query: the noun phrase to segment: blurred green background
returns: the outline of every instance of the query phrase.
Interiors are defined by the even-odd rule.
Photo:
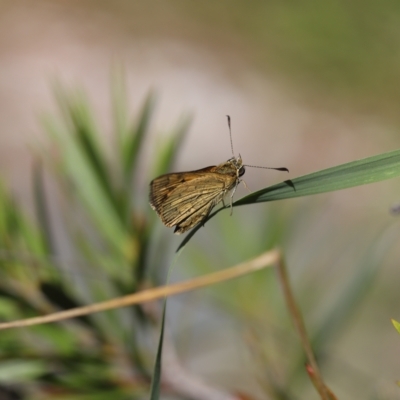
[[[193,170],[222,162],[231,156],[226,114],[232,115],[233,146],[247,164],[289,168],[291,178],[324,168],[398,148],[400,121],[400,3],[388,1],[375,2],[203,1],[34,1],[0,1],[0,99],[1,257],[0,314],[3,319],[16,319],[104,299],[165,282],[166,270],[181,239],[160,223],[147,203],[149,181],[163,171]],[[395,382],[400,377],[399,338],[389,319],[400,319],[398,219],[388,211],[400,198],[398,179],[389,181],[333,193],[263,205],[235,208],[232,216],[223,211],[195,235],[175,267],[173,281],[232,266],[277,245],[282,248],[287,260],[290,276],[326,381],[340,399],[398,399],[400,394]],[[317,399],[304,371],[302,351],[283,302],[279,283],[273,269],[249,277],[171,299],[167,322],[169,361],[163,398],[180,399],[241,398],[260,399]],[[157,342],[157,311],[137,308],[61,324],[0,333],[0,385],[4,398],[121,399],[146,398]],[[277,172],[248,168],[244,179],[252,191],[288,178]],[[182,383],[215,391],[188,394]],[[247,193],[241,186],[235,198]]]

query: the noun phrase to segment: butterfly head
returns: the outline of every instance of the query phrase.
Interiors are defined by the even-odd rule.
[[[229,160],[227,161],[229,162],[233,165],[236,170],[237,176],[240,177],[244,175],[245,171],[245,167],[243,164],[241,156],[240,157],[240,153],[238,157],[233,157]]]

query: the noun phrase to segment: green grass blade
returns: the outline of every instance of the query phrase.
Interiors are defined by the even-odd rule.
[[[177,254],[178,252],[182,250],[195,234],[198,230],[204,226],[208,220],[215,216],[215,215],[227,207],[221,207],[215,211],[210,214],[204,223],[205,224],[199,224],[190,230],[189,232],[182,241],[178,247],[176,251]]]
[[[87,165],[92,169],[93,173],[103,190],[104,194],[109,200],[117,212],[119,211],[118,203],[117,203],[112,183],[109,174],[109,168],[106,161],[106,155],[98,139],[100,136],[97,129],[95,128],[93,119],[87,103],[83,100],[77,99],[74,101],[72,98],[68,103],[70,116],[74,126],[74,134],[76,142],[87,161]]]
[[[159,340],[158,345],[156,359],[154,367],[151,385],[151,389],[150,400],[159,400],[160,392],[161,379],[162,367],[162,353],[164,336],[165,326],[165,322],[167,303],[167,297],[165,297],[163,305],[161,325]],[[171,273],[180,255],[180,252],[177,252],[167,272],[166,285],[168,285],[170,278]]]
[[[67,131],[84,158],[85,158],[87,167],[91,169],[93,176],[98,182],[104,194],[121,219],[120,209],[109,172],[109,167],[107,161],[107,155],[104,146],[99,139],[101,136],[100,132],[96,125],[89,103],[84,94],[80,91],[68,93],[58,86],[55,86],[55,93],[58,104],[63,116],[63,124],[67,127]]]
[[[153,373],[151,388],[150,400],[159,400],[160,396],[161,372],[162,354],[163,342],[165,322],[166,309],[166,305],[167,299],[165,299],[163,308],[161,325],[161,329],[159,339],[155,364],[154,368]]]
[[[124,145],[122,150],[123,154],[124,174],[127,183],[130,183],[131,178],[136,166],[138,159],[138,155],[145,137],[148,130],[151,118],[152,117],[155,104],[155,97],[154,93],[150,92],[145,101],[139,116],[137,124],[129,130],[129,137],[125,138]]]
[[[157,156],[156,165],[154,175],[154,177],[169,172],[175,160],[179,150],[183,142],[183,139],[187,132],[191,121],[191,116],[185,116],[181,121],[176,129],[173,137],[168,139],[168,141],[161,151]]]
[[[19,251],[25,252],[29,252],[36,255],[47,255],[46,247],[41,234],[29,221],[11,196],[6,191],[1,182],[0,183],[0,250],[9,251],[17,255]]]
[[[260,190],[244,197],[233,203],[233,206],[238,206],[305,196],[343,189],[380,181],[400,176],[400,150],[396,150],[367,158],[347,163],[289,180],[280,183]],[[187,244],[198,230],[210,219],[225,208],[223,207],[211,213],[204,223],[193,228],[183,240],[177,249],[177,252]]]
[[[58,124],[52,119],[48,118],[43,121],[46,130],[54,137],[58,144],[63,150],[62,157],[60,160],[61,171],[73,182],[74,192],[82,201],[87,208],[96,226],[108,240],[112,244],[124,254],[129,247],[129,239],[125,228],[121,221],[119,214],[107,196],[104,195],[104,189],[98,179],[85,154],[82,149],[68,132],[63,125]]]
[[[400,150],[396,150],[367,158],[343,164],[306,175],[260,190],[242,198],[232,205],[237,206],[304,196],[334,191],[384,180],[400,176]]]
[[[34,165],[33,174],[33,183],[34,199],[37,219],[47,248],[50,254],[56,254],[56,247],[54,241],[54,236],[52,230],[48,204],[44,186],[42,166],[40,162],[38,162]]]

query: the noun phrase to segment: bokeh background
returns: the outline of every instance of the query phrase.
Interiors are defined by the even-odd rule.
[[[86,91],[104,135],[110,140],[112,133],[110,85],[113,68],[124,67],[129,104],[134,116],[150,90],[157,94],[156,110],[138,168],[143,199],[147,199],[149,168],[157,154],[160,136],[167,137],[182,115],[190,114],[193,118],[173,170],[191,170],[223,162],[231,156],[226,114],[231,114],[233,146],[247,164],[290,168],[290,178],[400,147],[400,4],[391,1],[337,2],[304,1],[300,3],[281,1],[126,1],[35,1],[0,1],[0,175],[32,219],[32,153],[49,139],[40,122],[41,113],[56,110],[52,83],[56,80],[66,87],[81,87]],[[277,244],[285,253],[292,282],[310,332],[321,332],[323,371],[328,383],[340,399],[394,399],[400,396],[395,380],[400,379],[400,340],[389,319],[400,318],[398,219],[388,210],[400,200],[399,180],[388,181],[334,193],[264,205],[235,208],[232,218],[227,211],[208,223],[194,238],[176,266],[176,280],[227,267],[252,257]],[[254,398],[317,398],[302,372],[292,372],[302,354],[286,311],[273,270],[264,275],[173,298],[167,325],[185,368],[213,385]],[[288,178],[279,172],[248,168],[244,179],[252,191]],[[159,235],[170,236],[164,260],[170,260],[181,239],[160,225]],[[294,397],[278,397],[263,387],[272,381]],[[355,286],[360,301],[339,303],[350,298]],[[320,327],[331,320],[333,328],[323,332]],[[246,194],[246,188],[239,188],[236,197]],[[60,257],[69,253],[60,245]],[[348,288],[354,278],[358,284]]]

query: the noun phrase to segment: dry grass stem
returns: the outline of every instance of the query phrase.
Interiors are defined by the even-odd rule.
[[[257,257],[251,260],[230,268],[186,281],[169,285],[141,291],[133,294],[82,307],[75,308],[68,310],[54,313],[47,315],[20,320],[2,323],[0,325],[0,330],[20,327],[24,327],[46,323],[54,322],[85,315],[112,309],[138,304],[173,295],[193,290],[215,284],[263,269],[275,265],[280,258],[280,252],[277,250],[273,250],[264,253]]]
[[[278,260],[278,268],[277,268],[279,276],[283,289],[284,295],[290,315],[291,315],[296,329],[299,335],[310,366],[311,366],[313,376],[311,380],[320,395],[322,400],[333,400],[335,397],[329,388],[325,385],[308,338],[306,329],[300,310],[298,308],[291,289],[285,263],[282,257]]]

